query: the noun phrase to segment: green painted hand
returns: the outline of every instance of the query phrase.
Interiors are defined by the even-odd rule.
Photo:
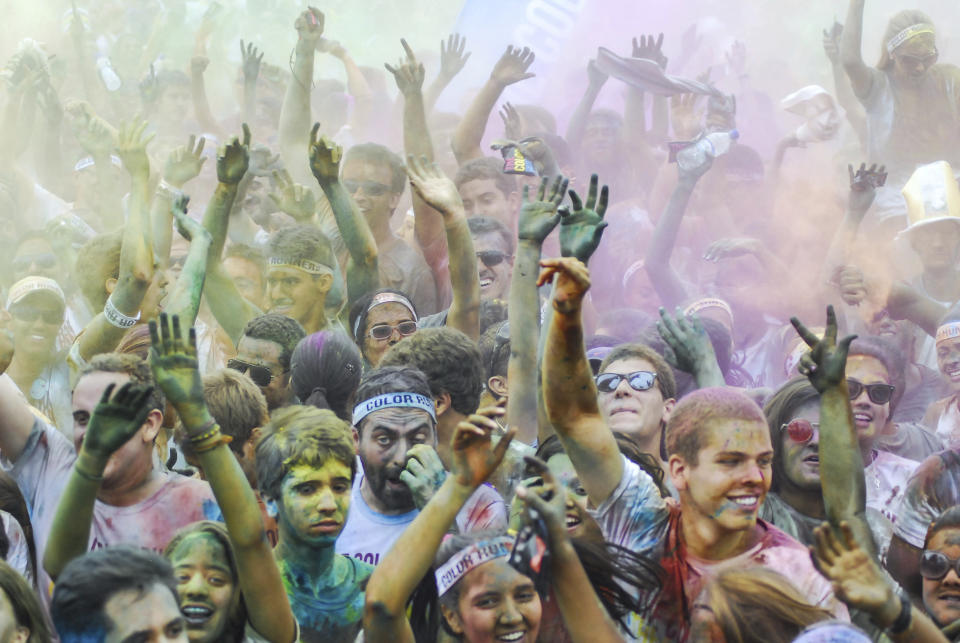
[[[152,410],[148,400],[152,393],[152,388],[138,385],[132,382],[127,382],[114,394],[115,384],[108,385],[90,418],[82,444],[81,449],[93,457],[105,461],[137,433]]]
[[[798,372],[806,376],[817,391],[821,393],[831,388],[841,386],[846,387],[845,365],[850,343],[855,339],[856,335],[847,336],[837,342],[838,327],[836,315],[832,305],[827,307],[827,319],[823,340],[819,338],[802,324],[795,316],[790,321],[800,336],[811,349],[801,357],[797,367]]]
[[[666,356],[671,365],[680,370],[689,373],[695,373],[705,364],[716,360],[714,349],[709,337],[703,328],[701,321],[696,315],[688,316],[684,315],[680,308],[676,308],[675,317],[670,315],[662,306],[659,310],[660,318],[656,323],[658,332],[671,349]]]
[[[198,367],[195,329],[190,327],[187,342],[184,339],[178,315],[173,315],[172,319],[165,313],[160,314],[159,325],[155,319],[148,322],[151,338],[150,363],[154,378],[168,400],[176,409],[188,431],[203,425],[208,416],[203,394],[203,386]]]
[[[190,217],[187,213],[187,204],[189,200],[189,196],[183,195],[176,200],[173,205],[172,210],[177,231],[185,239],[190,242],[203,241],[209,243],[212,238],[210,234],[203,226],[200,222]]]
[[[436,451],[431,446],[420,444],[408,449],[406,466],[400,475],[400,480],[407,485],[413,495],[414,503],[418,509],[422,509],[446,479],[447,473]]]
[[[560,239],[561,255],[565,257],[575,257],[586,264],[598,246],[604,229],[608,224],[603,219],[608,205],[608,186],[604,185],[600,190],[598,199],[598,175],[592,174],[586,202],[582,203],[578,194],[573,189],[569,190],[573,209],[566,205],[559,209],[561,217]]]
[[[518,228],[518,236],[520,240],[533,242],[540,246],[560,221],[560,214],[558,209],[566,193],[568,182],[563,176],[557,176],[548,190],[548,178],[544,177],[541,181],[535,200],[530,200],[529,186],[524,186],[523,197],[524,201],[519,213]]]
[[[308,146],[310,167],[313,174],[320,184],[335,182],[339,180],[339,168],[343,153],[343,148],[324,136],[318,138],[320,123],[315,123],[311,131]]]
[[[249,148],[251,140],[250,130],[247,124],[242,123],[243,137],[242,142],[235,137],[219,151],[217,158],[217,169],[218,181],[223,184],[234,185],[239,183],[249,168]]]

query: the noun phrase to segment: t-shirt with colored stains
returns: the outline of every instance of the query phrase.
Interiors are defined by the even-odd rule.
[[[906,459],[884,451],[876,451],[874,460],[864,468],[867,512],[866,517],[876,542],[881,559],[884,560],[892,537],[894,526],[898,520],[897,511],[905,492],[908,480],[919,465],[916,461]]]
[[[960,454],[952,450],[946,450],[929,457],[916,468],[907,483],[897,514],[898,518],[894,527],[894,534],[907,543],[919,549],[923,548],[929,526],[944,510],[960,503]]]
[[[652,480],[639,466],[623,457],[624,473],[618,486],[596,511],[595,515],[607,540],[638,552],[644,552],[660,562],[665,574],[662,588],[655,599],[655,608],[647,624],[656,630],[660,640],[683,641],[689,636],[690,608],[710,577],[723,569],[763,566],[779,573],[789,580],[811,604],[826,608],[838,618],[849,620],[847,609],[834,595],[829,582],[814,569],[807,549],[791,537],[763,520],[757,520],[758,540],[750,549],[734,557],[721,561],[704,560],[687,553],[681,537],[680,523],[683,511],[664,502]]]
[[[360,490],[363,478],[362,466],[358,466],[351,494],[351,505],[344,528],[336,542],[336,552],[376,566],[407,526],[413,521],[420,511],[415,509],[400,515],[388,515],[377,512],[366,503]],[[502,498],[492,486],[483,484],[473,493],[456,517],[456,527],[461,534],[478,531],[507,529],[508,513],[506,505]]]
[[[151,496],[131,506],[112,506],[96,500],[88,545],[89,550],[120,544],[130,544],[161,552],[177,530],[198,520],[222,520],[222,515],[208,484],[204,481],[164,472],[165,483]],[[76,456],[73,445],[59,431],[37,419],[23,451],[10,470],[23,494],[29,509],[35,537],[38,560],[42,560],[58,504],[69,478]],[[40,571],[42,587],[49,587],[50,580],[45,571]]]

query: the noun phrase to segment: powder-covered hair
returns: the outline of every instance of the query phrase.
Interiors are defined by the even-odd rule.
[[[927,14],[921,11],[912,9],[903,10],[892,16],[889,21],[880,44],[881,48],[881,54],[877,65],[877,69],[882,70],[886,70],[893,65],[893,61],[892,57],[887,50],[887,43],[899,33],[908,27],[918,24],[928,24],[932,25],[932,20]]]
[[[681,399],[674,408],[666,427],[666,449],[669,456],[676,454],[680,456],[688,463],[694,466],[698,465],[698,454],[705,444],[706,432],[714,421],[735,420],[754,421],[766,426],[766,420],[760,407],[746,395],[733,389],[724,387],[711,387],[694,391]]]

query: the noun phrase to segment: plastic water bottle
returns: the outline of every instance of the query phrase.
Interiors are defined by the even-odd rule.
[[[702,137],[689,146],[679,151],[676,158],[679,167],[684,170],[689,170],[701,166],[708,158],[716,158],[728,152],[734,141],[739,138],[739,132],[735,129],[728,131],[712,132]]]
[[[96,61],[96,65],[101,79],[108,91],[114,92],[121,88],[122,81],[112,67],[110,60],[107,56],[99,56]]]

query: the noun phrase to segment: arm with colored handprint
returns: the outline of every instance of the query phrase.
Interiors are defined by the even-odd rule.
[[[459,34],[450,34],[445,42],[441,40],[440,69],[438,75],[425,92],[425,112],[432,112],[440,95],[453,79],[462,70],[470,56],[471,52],[465,52],[466,39]]]
[[[436,164],[425,159],[408,156],[407,169],[413,191],[428,205],[442,215],[443,219],[449,256],[449,266],[452,294],[452,299],[447,318],[447,325],[459,330],[475,341],[480,335],[479,317],[480,301],[480,290],[475,251],[462,201],[455,185]]]
[[[543,242],[560,221],[559,207],[566,194],[568,180],[558,175],[551,185],[547,178],[543,178],[536,195],[531,195],[529,189],[524,188],[524,202],[518,215],[518,242],[511,279],[508,310],[510,333],[510,355],[508,366],[509,395],[507,405],[507,420],[510,426],[517,427],[519,440],[526,444],[532,444],[538,437],[541,443],[548,437],[546,423],[539,422],[538,407],[540,395],[538,383],[538,350],[540,342],[540,299],[537,287],[537,281]]]
[[[123,315],[137,318],[144,297],[154,277],[154,255],[150,237],[148,185],[150,166],[146,147],[154,135],[143,137],[147,126],[145,121],[120,127],[116,150],[131,177],[131,182],[128,217],[123,232],[119,266],[119,274],[115,288],[107,302]],[[80,357],[87,361],[97,354],[113,351],[126,332],[127,328],[120,328],[110,323],[102,311],[90,321],[78,339]]]
[[[257,499],[237,459],[227,445],[229,441],[222,436],[204,400],[203,383],[198,368],[195,330],[191,327],[184,337],[180,318],[162,313],[158,324],[154,319],[150,323],[151,344],[150,363],[156,382],[178,414],[189,438],[193,443],[205,478],[209,483],[221,511],[235,553],[238,573],[237,581],[246,602],[249,622],[258,633],[270,641],[293,641],[296,625],[266,532]],[[214,431],[213,436],[205,437],[209,431]]]
[[[308,145],[310,168],[331,206],[338,228],[350,255],[347,270],[347,288],[351,303],[364,294],[379,287],[378,250],[372,231],[350,194],[346,191],[339,178],[340,165],[343,151],[341,147],[324,136],[318,137],[320,123],[315,123],[311,131]]]
[[[70,561],[84,554],[87,550],[95,502],[100,489],[107,464],[111,456],[131,439],[142,439],[151,442],[162,422],[162,411],[151,407],[152,389],[127,382],[114,393],[116,384],[108,385],[90,418],[71,474],[60,498],[54,520],[51,526],[43,561],[44,568],[54,580]]]
[[[281,154],[287,167],[298,182],[304,182],[306,177],[301,175],[298,170],[302,167],[304,133],[308,131],[311,121],[311,96],[316,48],[324,30],[324,16],[317,8],[310,7],[297,18],[294,26],[298,34],[298,39],[295,47],[291,79],[289,80],[281,111],[279,127],[279,139]]]
[[[528,47],[521,49],[509,46],[494,67],[489,78],[470,104],[455,131],[452,141],[452,146],[457,162],[461,165],[472,159],[481,158],[485,155],[480,147],[489,117],[501,95],[507,86],[535,76],[527,71],[536,56]]]
[[[407,616],[406,606],[412,593],[433,564],[434,558],[446,534],[460,510],[477,488],[487,480],[500,464],[513,438],[512,429],[493,447],[491,437],[500,430],[495,419],[503,414],[503,409],[495,406],[479,410],[457,425],[452,442],[455,466],[441,486],[376,567],[366,587],[364,618],[364,638],[369,643],[403,641],[413,643],[414,637]]]
[[[797,368],[820,394],[820,423],[818,448],[820,477],[826,515],[831,525],[838,530],[841,522],[847,521],[855,532],[858,542],[875,554],[876,548],[866,517],[866,490],[863,458],[854,423],[845,371],[846,361],[850,343],[855,339],[854,334],[837,340],[838,325],[833,306],[828,306],[824,336],[821,340],[795,317],[791,318],[791,322],[799,335],[811,349],[801,357]]]

